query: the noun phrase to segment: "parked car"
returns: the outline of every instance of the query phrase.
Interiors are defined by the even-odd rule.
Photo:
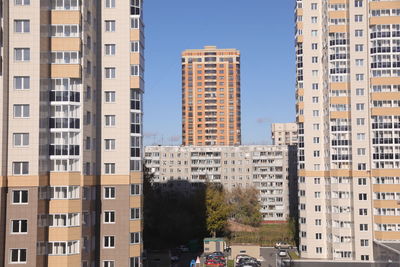
[[[239,262],[235,265],[241,267],[247,266],[258,267],[262,266],[261,265],[261,261],[260,263],[256,258],[252,257],[247,257],[239,259]]]
[[[225,260],[225,255],[221,252],[214,252],[206,256],[207,259],[214,259],[218,260],[223,261],[225,262],[226,258]]]
[[[225,267],[225,262],[219,260],[213,259],[207,259],[205,262],[205,266]]]
[[[251,256],[244,254],[240,254],[236,256],[235,262],[236,264],[240,262],[238,261],[242,258],[248,258]]]
[[[278,255],[278,256],[282,257],[286,257],[288,255],[286,250],[279,250]]]
[[[285,242],[278,242],[275,244],[275,248],[280,249],[291,249],[292,247],[293,246]]]

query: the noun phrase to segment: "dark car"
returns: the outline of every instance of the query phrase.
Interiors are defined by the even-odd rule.
[[[261,265],[261,263],[256,259],[252,257],[246,257],[244,258],[240,258],[236,266],[244,267],[245,266],[249,266],[260,267]]]

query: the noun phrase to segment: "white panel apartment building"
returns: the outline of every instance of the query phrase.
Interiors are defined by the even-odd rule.
[[[262,206],[261,212],[265,221],[276,222],[287,220],[289,215],[289,181],[296,182],[296,174],[290,171],[295,170],[296,166],[295,159],[296,155],[295,148],[286,146],[225,146],[207,147],[185,146],[145,146],[145,165],[154,175],[154,182],[164,184],[167,190],[174,190],[166,186],[169,181],[183,181],[174,183],[178,186],[177,190],[189,190],[196,187],[198,183],[211,182],[221,183],[227,189],[238,187],[254,186],[260,190],[260,199]],[[293,164],[289,167],[289,162]]]
[[[373,242],[400,241],[400,63],[400,0],[297,0],[295,13],[296,19],[296,64],[297,72],[296,105],[299,141],[298,147],[300,230],[300,250],[302,258],[344,260],[373,261]]]

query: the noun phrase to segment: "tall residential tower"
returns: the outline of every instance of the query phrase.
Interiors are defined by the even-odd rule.
[[[297,115],[299,142],[298,147],[300,230],[300,249],[302,257],[341,260],[354,260],[369,261],[373,260],[374,244],[394,240],[400,241],[400,51],[400,1],[358,0],[296,0],[296,7]]]
[[[193,145],[200,146],[221,145],[232,146],[241,144],[241,117],[240,94],[240,52],[235,49],[218,49],[214,46],[207,46],[203,49],[187,50],[182,53],[182,139],[183,145]]]
[[[143,78],[143,45],[142,0],[127,1],[105,0],[100,1],[78,0],[14,0],[0,2],[1,6],[0,119],[0,168],[1,176],[0,205],[0,266],[13,266],[20,264],[27,266],[100,266],[104,267],[123,266],[138,267],[140,263],[142,222],[141,217],[142,198],[141,193],[142,176],[141,167],[142,113],[141,102],[144,85]]]

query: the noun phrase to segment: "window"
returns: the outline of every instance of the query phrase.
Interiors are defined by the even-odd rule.
[[[361,126],[359,125],[365,125],[365,119],[363,118],[357,118],[356,121],[357,125]]]
[[[105,55],[115,55],[116,51],[116,45],[114,44],[105,44]]]
[[[355,15],[355,22],[362,22],[363,20],[363,15]]]
[[[322,247],[316,247],[316,252],[317,254],[321,254],[322,252]]]
[[[319,117],[319,110],[313,110],[313,117]]]
[[[29,109],[29,105],[27,104],[18,104],[14,105],[14,118],[29,118],[30,114]]]
[[[134,233],[130,233],[130,243],[133,244],[137,244],[141,243],[140,234],[140,232],[132,232]]]
[[[367,209],[359,209],[359,215],[364,216],[368,215],[367,214]]]
[[[356,106],[356,110],[360,111],[364,110],[365,105],[362,103],[357,103]]]
[[[362,7],[363,5],[363,0],[355,0],[355,7]]]
[[[367,194],[365,193],[360,193],[359,196],[359,200],[367,200]]]
[[[29,144],[29,134],[27,133],[14,133],[13,136],[13,142],[15,147],[21,147],[28,146]]]
[[[115,20],[106,20],[105,23],[105,31],[108,32],[115,32],[116,24]]]
[[[104,187],[104,199],[115,199],[116,194],[115,187]]]
[[[114,115],[105,115],[105,126],[115,126],[116,122],[116,116]]]
[[[13,175],[28,175],[29,173],[29,163],[27,162],[13,162]]]
[[[15,0],[15,5],[19,6],[30,5],[30,0]]]
[[[318,90],[318,83],[313,83],[312,86],[313,91],[314,90]]]
[[[79,199],[80,195],[79,193],[80,189],[80,187],[78,186],[52,186],[54,187],[50,187],[49,190],[50,199]]]
[[[322,220],[320,219],[316,219],[315,222],[316,227],[317,226],[321,226],[322,224]]]
[[[104,260],[103,263],[103,267],[115,267],[115,261],[111,260]]]
[[[61,24],[57,25],[51,25],[51,37],[79,37],[80,31],[80,26],[76,24],[70,24],[72,25],[64,24]]]
[[[319,205],[315,205],[315,211],[317,212],[321,212],[321,206]]]
[[[28,202],[28,190],[13,190],[13,196],[12,203],[15,204],[27,204]]]
[[[311,36],[316,37],[318,36],[318,31],[316,30],[312,30],[311,32]]]
[[[358,170],[366,170],[366,163],[359,163],[358,166]]]
[[[27,233],[27,220],[12,220],[11,223],[11,233],[16,234],[22,234]]]
[[[28,76],[15,76],[14,79],[14,89],[17,90],[25,90],[30,89],[30,77]]]
[[[311,49],[313,50],[317,50],[318,48],[318,44],[316,43],[312,43]]]
[[[79,241],[70,241],[66,242],[48,242],[48,254],[51,255],[69,255],[78,254],[79,252]]]
[[[105,7],[108,8],[115,8],[115,0],[105,0]],[[114,267],[112,266],[103,266],[106,267]]]
[[[364,261],[369,261],[369,255],[361,255],[361,260]]]
[[[111,151],[109,150],[115,150],[115,139],[105,139],[105,150]]]
[[[319,102],[319,98],[317,97],[312,97],[312,102],[314,103],[318,103]]]
[[[104,164],[105,166],[105,174],[115,174],[115,163],[106,163]]]
[[[364,140],[365,140],[365,133],[357,133],[357,140],[361,141]]]
[[[136,52],[134,53],[140,52],[141,48],[140,42],[138,41],[132,41],[131,44],[131,52]]]
[[[131,184],[131,188],[130,192],[131,190],[130,194],[133,195],[141,195],[141,185],[139,184]]]
[[[355,51],[358,52],[362,52],[363,50],[363,45],[361,44],[356,44],[355,47]]]
[[[14,20],[14,32],[19,33],[29,33],[30,31],[30,21],[28,20]]]
[[[105,211],[104,214],[104,223],[115,223],[115,211]]]
[[[29,61],[30,59],[30,48],[15,48],[14,51],[14,57],[15,61]]]
[[[109,67],[105,68],[105,77],[108,79],[115,79],[116,77],[116,68],[114,67]]]
[[[360,88],[357,88],[356,91],[356,95],[359,96],[364,96],[364,89]]]
[[[358,178],[358,185],[366,185],[367,183],[367,179],[365,178]]]
[[[102,247],[107,248],[115,248],[115,236],[104,236],[104,246]]]
[[[131,257],[130,260],[130,266],[128,267],[140,267],[141,264],[140,257]]]
[[[313,16],[312,18],[311,16],[311,23],[317,23],[318,21],[318,17]]]
[[[78,213],[66,213],[64,214],[49,214],[48,217],[48,226],[51,227],[75,227],[80,226],[80,214]]]
[[[131,76],[138,76],[143,77],[144,75],[143,69],[141,65],[135,64],[136,65],[131,65]]]
[[[355,37],[362,37],[363,35],[363,30],[357,29],[359,30],[355,30]]]
[[[363,156],[361,155],[366,155],[366,149],[364,148],[357,148],[357,155]]]
[[[140,23],[139,18],[131,18],[131,28],[134,29],[139,29],[140,27]]]
[[[311,3],[311,10],[317,10],[317,3]]]
[[[360,224],[360,231],[368,231],[368,224]]]
[[[53,0],[52,2],[51,0],[51,9],[60,10],[77,10],[79,9],[79,5],[78,0],[56,0],[58,1]]]
[[[130,218],[131,220],[135,220],[140,219],[140,208],[131,208],[131,213]]]
[[[116,99],[116,95],[115,91],[106,91],[105,94],[105,102],[108,103],[114,103]]]
[[[312,58],[312,63],[318,63],[318,57],[314,56]]]
[[[369,246],[369,240],[367,239],[361,239],[360,242],[362,247],[364,247]]]
[[[10,263],[26,263],[27,259],[27,250],[25,249],[11,249],[10,258]]]
[[[364,74],[356,74],[356,81],[363,81],[364,79]]]
[[[356,59],[355,62],[356,62],[356,66],[363,66],[364,64],[364,59]]]
[[[320,178],[314,178],[314,184],[320,184]]]

